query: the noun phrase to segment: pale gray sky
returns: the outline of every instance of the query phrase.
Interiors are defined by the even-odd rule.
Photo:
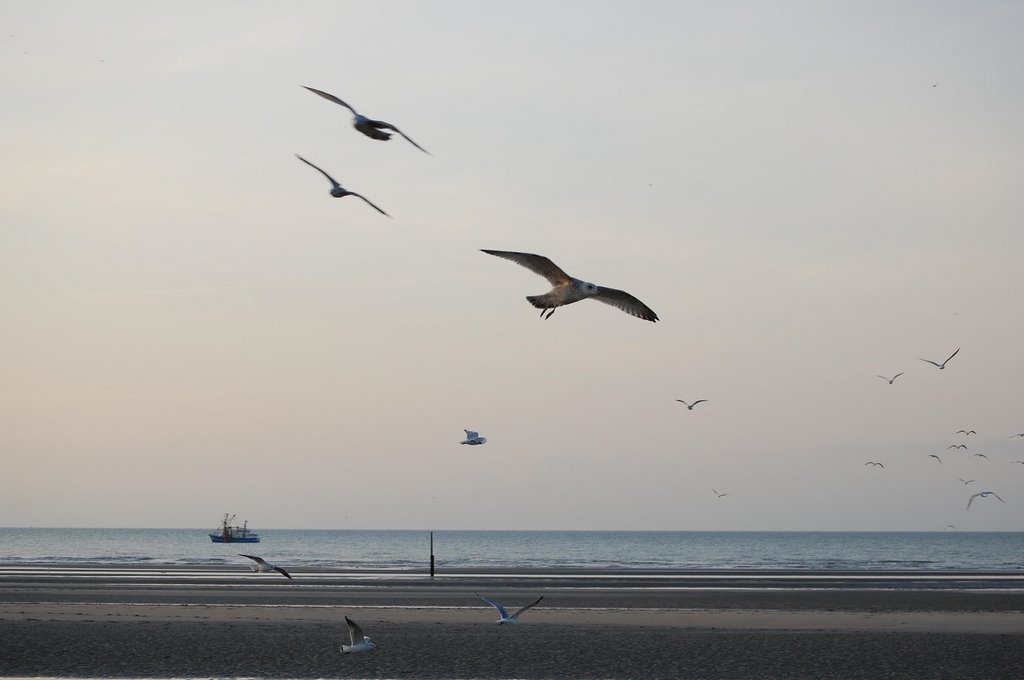
[[[707,529],[1020,530],[1024,501],[1024,433],[1024,321],[1021,317],[1024,177],[1024,5],[1014,2],[685,3],[681,2],[300,2],[0,3],[0,77],[5,87],[0,170],[0,452],[0,526],[213,526],[226,511],[259,528]],[[479,248],[540,252],[580,278],[632,292],[662,317],[653,325],[593,301],[571,305],[543,322],[523,296],[546,292],[546,281]],[[434,154],[423,154],[400,138],[378,143],[352,130],[348,112],[300,88],[302,84],[333,92],[367,115],[391,121]],[[298,152],[395,216],[389,221],[355,198],[331,199],[325,179],[293,157]],[[985,502],[964,510],[969,494],[994,489],[1007,503]],[[486,446],[459,446],[464,427],[481,431]],[[963,347],[943,372],[917,359],[941,360]],[[709,401],[688,412],[676,399]],[[874,376],[907,372],[891,386]]]

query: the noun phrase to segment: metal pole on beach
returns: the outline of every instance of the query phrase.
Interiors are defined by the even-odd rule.
[[[433,545],[433,530],[430,533],[430,577],[433,578],[435,574],[435,559]]]

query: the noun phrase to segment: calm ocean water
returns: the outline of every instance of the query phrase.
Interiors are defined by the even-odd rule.
[[[434,531],[434,550],[439,568],[524,569],[534,568],[711,569],[799,569],[872,570],[885,569],[1018,570],[1024,568],[1024,532],[668,532],[530,531]],[[429,533],[418,531],[260,530],[261,544],[213,544],[206,534],[212,529],[122,529],[0,528],[0,565],[38,562],[73,564],[216,565],[238,563],[238,552],[262,555],[294,566],[351,569],[402,569],[427,567],[429,556]]]

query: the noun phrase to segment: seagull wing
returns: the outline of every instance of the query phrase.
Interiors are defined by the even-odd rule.
[[[878,377],[888,382],[891,380],[887,377],[879,374],[876,374],[876,377]]]
[[[1000,502],[1005,503],[1003,500],[1003,499],[993,492],[989,492],[989,493],[1000,501]]]
[[[242,554],[238,555],[245,557],[254,561],[260,565],[267,565],[266,561],[260,557]]]
[[[351,111],[353,115],[358,115],[354,108],[335,96],[323,91],[306,86],[302,86],[306,89],[328,100],[341,105]]]
[[[931,364],[937,367],[941,367],[941,365],[933,361],[927,359],[919,358],[919,360],[921,360]]]
[[[972,503],[975,498],[981,495],[980,492],[979,494],[975,494],[970,497],[967,505],[965,509],[965,510],[969,510],[970,507]]]
[[[275,566],[276,567],[273,567],[274,570],[280,573],[289,579],[292,579],[292,577],[284,568]]]
[[[545,256],[528,253],[482,249],[482,252],[513,261],[535,273],[544,277],[554,286],[567,285],[571,283],[572,278]]]
[[[955,352],[948,357],[943,363],[943,365],[956,356],[956,354],[960,351],[959,347]]]
[[[689,406],[694,406],[700,403],[706,402],[709,400],[704,399],[700,399],[695,401]]]
[[[382,214],[390,218],[391,216],[373,203],[363,196],[357,193],[353,192],[349,192],[349,195],[355,196],[361,199],[373,208]]]
[[[512,620],[516,619],[524,612],[538,604],[543,599],[543,595],[533,602],[521,608],[512,615]]]
[[[897,378],[904,374],[904,372],[899,372],[901,373],[897,373],[890,381],[890,383],[894,381]]]
[[[483,596],[478,593],[475,593],[478,597],[490,605],[497,609],[500,615],[504,619],[509,618],[506,609],[500,604]]]
[[[658,322],[658,317],[655,312],[637,298],[623,291],[615,289],[598,286],[598,293],[593,299],[613,306],[629,314],[644,320],[654,322]]]
[[[433,155],[414,141],[394,125],[383,121],[373,121],[374,126],[379,128],[381,127],[392,130],[401,136],[418,149],[429,155]]]
[[[296,157],[301,161],[312,167],[318,171],[323,175],[331,182],[334,187],[340,187],[341,185],[332,177],[325,171],[319,167],[300,156],[296,153]]]
[[[466,434],[467,439],[474,439],[478,437],[480,433],[473,431],[463,429]]]
[[[365,637],[361,627],[346,616],[345,619],[348,627],[351,645],[354,646],[362,643],[365,641]]]

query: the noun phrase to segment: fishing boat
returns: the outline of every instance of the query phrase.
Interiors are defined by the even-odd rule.
[[[247,521],[241,526],[232,526],[231,523],[235,520],[235,515],[230,515],[226,513],[223,518],[219,530],[210,533],[209,536],[212,542],[217,543],[256,543],[260,542],[259,534],[247,529]]]

